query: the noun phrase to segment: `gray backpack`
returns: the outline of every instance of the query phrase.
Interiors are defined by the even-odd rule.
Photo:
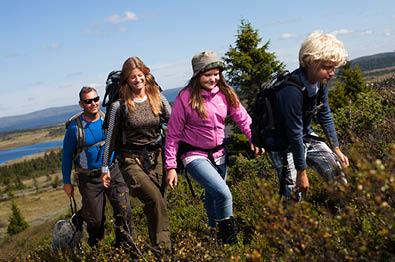
[[[76,210],[76,205],[74,197],[70,197],[70,205],[72,213],[73,214],[71,218],[66,220],[59,220],[55,225],[53,231],[52,249],[55,251],[60,251],[65,252],[69,251],[71,252],[78,248],[81,242],[83,236],[82,225],[82,220],[78,218],[79,214]]]

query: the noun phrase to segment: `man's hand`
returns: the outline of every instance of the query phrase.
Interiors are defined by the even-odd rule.
[[[169,169],[167,172],[166,178],[166,182],[169,187],[173,189],[176,185],[177,186],[178,179],[177,177],[177,173],[175,169]]]
[[[111,181],[110,172],[105,172],[107,173],[102,173],[101,179],[104,186],[104,187],[109,188],[110,186]]]
[[[296,184],[296,186],[297,190],[303,193],[305,193],[308,191],[309,187],[309,181],[308,179],[306,170],[305,169],[301,171],[297,171]]]
[[[335,153],[338,157],[340,161],[343,168],[345,168],[349,166],[349,162],[348,157],[344,155],[341,151],[339,147],[336,147],[334,151]]]
[[[74,197],[74,188],[72,184],[64,184],[63,188],[65,193],[66,193],[69,198],[72,197]]]

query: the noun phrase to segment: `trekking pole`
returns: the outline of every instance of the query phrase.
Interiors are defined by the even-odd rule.
[[[127,237],[130,242],[131,242],[132,246],[137,254],[139,256],[140,256],[143,261],[148,262],[134,241],[132,235],[130,227],[129,229],[129,224],[127,222],[125,217],[123,217],[124,221],[124,225],[126,226],[128,232],[127,233]]]
[[[196,195],[191,182],[187,172],[188,171],[184,170],[184,174],[189,188],[194,199],[195,197],[196,199]]]

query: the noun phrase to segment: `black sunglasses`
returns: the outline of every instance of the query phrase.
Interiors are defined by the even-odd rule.
[[[100,96],[98,96],[91,99],[87,99],[81,101],[85,104],[92,104],[92,102],[98,102],[100,100]]]

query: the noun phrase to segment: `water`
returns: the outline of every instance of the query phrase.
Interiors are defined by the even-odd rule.
[[[63,140],[57,140],[57,141],[53,141],[40,143],[22,147],[6,150],[0,150],[0,164],[1,164],[8,161],[17,159],[26,156],[32,155],[38,153],[43,152],[50,149],[62,147]]]

